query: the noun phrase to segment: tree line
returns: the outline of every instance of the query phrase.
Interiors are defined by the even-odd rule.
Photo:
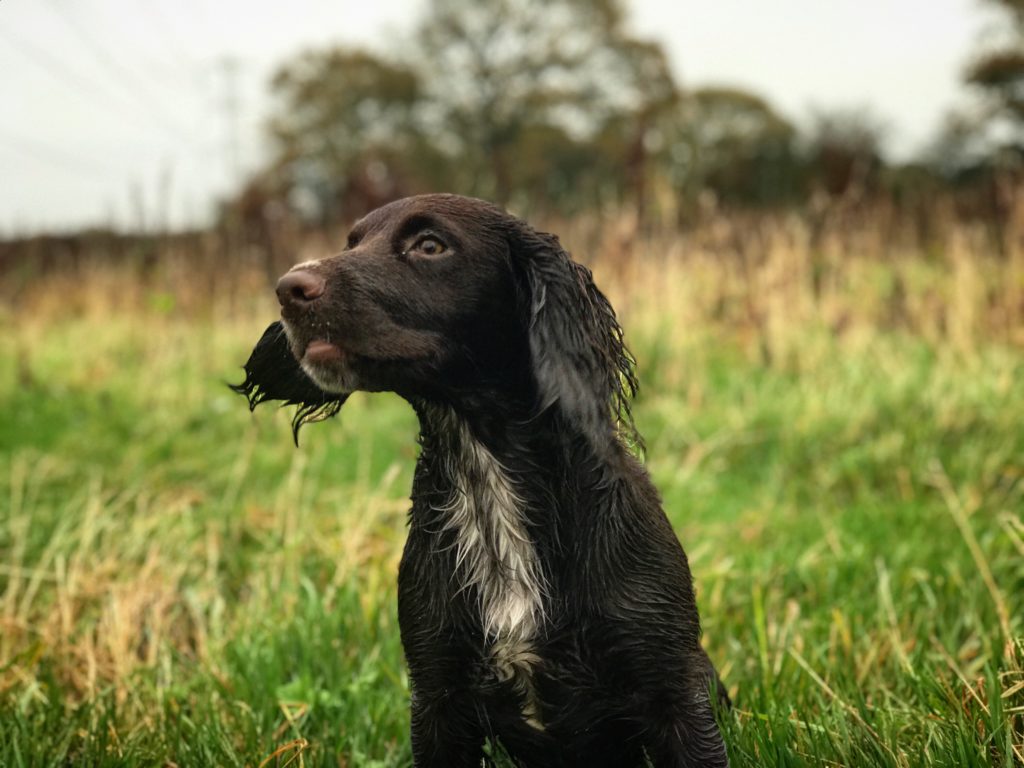
[[[861,112],[820,113],[800,128],[754,92],[724,87],[684,88],[675,78],[661,44],[631,35],[620,0],[428,0],[423,17],[386,52],[340,46],[304,52],[281,66],[270,83],[275,103],[268,125],[272,160],[248,184],[235,203],[245,212],[263,211],[268,200],[283,201],[304,220],[323,225],[345,220],[389,199],[422,191],[449,190],[488,198],[526,210],[541,207],[569,214],[610,205],[633,208],[640,217],[684,217],[705,201],[736,207],[787,207],[823,198],[884,195],[900,203],[951,190],[981,201],[1001,179],[1018,177],[1024,152],[1024,0],[985,0],[1000,9],[1007,21],[1005,33],[965,65],[965,82],[975,97],[941,132],[930,151],[914,162],[896,165],[885,162],[882,127]]]

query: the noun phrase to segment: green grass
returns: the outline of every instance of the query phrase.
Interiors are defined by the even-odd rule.
[[[292,446],[286,413],[263,408],[254,416],[226,389],[270,315],[180,319],[154,309],[104,317],[0,320],[0,766],[83,765],[408,766],[407,687],[395,613],[395,578],[415,451],[415,421],[409,408],[392,396],[355,396],[335,421],[304,428],[301,448]],[[734,765],[1019,766],[1024,746],[1024,355],[993,343],[954,353],[911,336],[873,334],[843,340],[811,328],[796,329],[768,366],[743,338],[710,328],[681,335],[645,315],[624,318],[641,367],[642,394],[635,408],[651,471],[692,563],[708,648],[736,702],[722,720]]]

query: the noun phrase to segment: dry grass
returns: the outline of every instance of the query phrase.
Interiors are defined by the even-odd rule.
[[[709,218],[694,231],[640,233],[629,217],[549,223],[581,260],[588,261],[618,308],[641,365],[642,395],[636,411],[650,448],[649,464],[692,559],[710,648],[739,704],[727,727],[736,764],[1010,765],[1024,759],[1024,675],[1021,619],[1024,569],[1024,214],[1000,236],[951,221],[936,242],[920,243],[894,223],[840,211],[831,217]],[[335,424],[306,430],[301,451],[289,447],[285,414],[249,416],[221,384],[238,370],[250,344],[275,313],[268,276],[283,265],[239,254],[217,269],[211,252],[177,248],[144,268],[97,259],[20,284],[0,316],[0,572],[0,763],[47,764],[46,754],[81,763],[279,764],[399,765],[406,761],[405,688],[393,610],[393,585],[413,457],[413,416],[392,398],[356,397]],[[297,260],[330,252],[312,241],[293,249]]]
[[[787,333],[813,325],[838,336],[863,337],[874,332],[905,332],[935,343],[966,350],[981,340],[1024,345],[1024,190],[1016,208],[998,232],[981,223],[933,222],[924,241],[911,223],[887,209],[837,209],[811,214],[724,215],[710,212],[697,228],[644,230],[631,215],[583,216],[569,220],[539,221],[539,227],[557,232],[579,260],[593,265],[624,314],[636,303],[672,308],[671,317],[694,329],[722,328],[769,355],[784,351]],[[142,254],[120,253],[116,260],[84,243],[75,259],[44,275],[33,269],[39,255],[31,248],[10,251],[0,265],[8,271],[7,312],[17,312],[20,318],[103,317],[137,311],[192,316],[237,317],[265,302],[268,282],[292,263],[332,254],[344,241],[343,231],[293,236],[285,243],[246,245],[233,236],[199,236],[183,241],[149,242]],[[936,219],[949,214],[938,208]]]

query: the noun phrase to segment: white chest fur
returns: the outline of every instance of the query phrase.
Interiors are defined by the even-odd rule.
[[[534,641],[544,617],[545,581],[525,519],[525,506],[506,470],[488,449],[473,437],[468,428],[452,414],[445,414],[444,428],[450,439],[448,472],[453,485],[452,498],[441,511],[445,518],[443,528],[455,533],[456,579],[465,588],[474,589],[478,596],[481,623],[498,676],[513,681],[526,699],[525,716],[537,726],[536,708],[531,681],[531,669],[536,660]]]

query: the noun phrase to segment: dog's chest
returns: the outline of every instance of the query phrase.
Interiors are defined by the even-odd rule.
[[[508,472],[487,448],[474,438],[465,426],[452,417],[445,423],[450,437],[445,468],[452,489],[448,502],[437,510],[443,520],[442,529],[452,535],[455,565],[454,579],[459,589],[475,593],[481,626],[496,673],[500,679],[511,681],[523,693],[526,704],[524,715],[531,720],[536,720],[531,671],[536,661],[535,642],[544,617],[545,581],[526,517],[526,505]]]
[[[446,471],[451,487],[450,500],[439,510],[443,521],[442,528],[454,536],[456,580],[460,588],[475,591],[479,607],[481,624],[485,636],[492,640],[517,643],[529,640],[535,635],[543,615],[544,582],[537,555],[525,517],[525,505],[507,471],[485,446],[475,440],[464,425],[452,419],[449,427],[452,439],[449,448]]]

